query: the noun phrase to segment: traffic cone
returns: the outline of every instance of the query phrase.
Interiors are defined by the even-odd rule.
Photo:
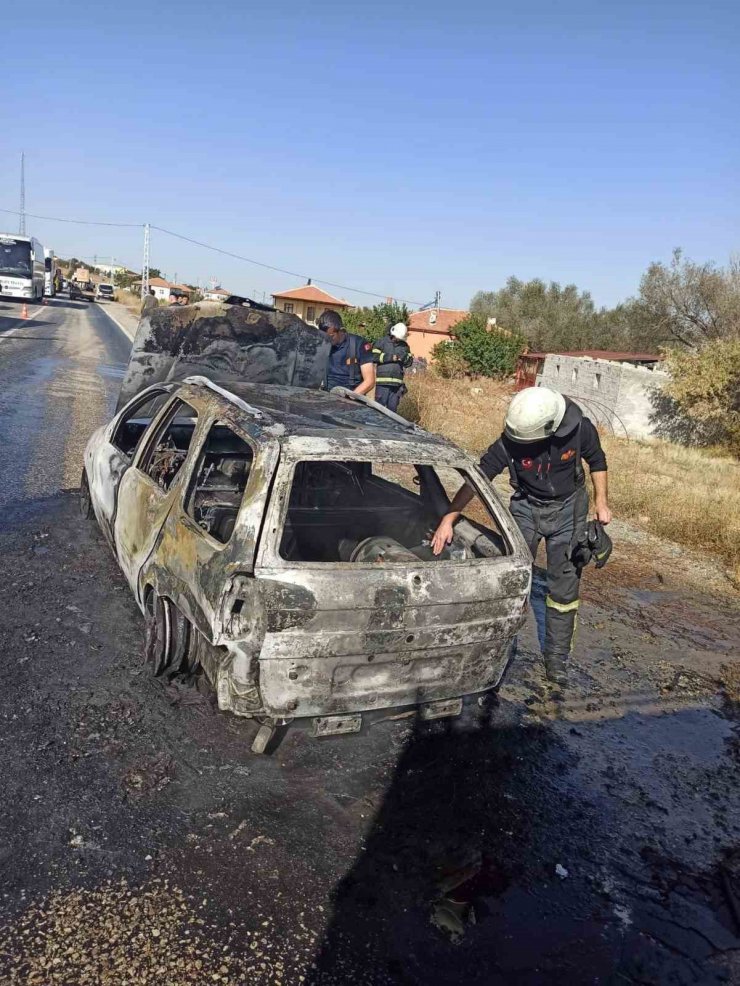
[[[21,315],[21,319],[28,319],[28,312],[27,305],[24,301],[22,308]]]

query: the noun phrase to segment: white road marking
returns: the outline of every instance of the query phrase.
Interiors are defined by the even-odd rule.
[[[104,306],[99,306],[99,310],[103,312],[107,317],[111,319],[114,323],[133,344],[135,333],[128,329],[112,314]]]

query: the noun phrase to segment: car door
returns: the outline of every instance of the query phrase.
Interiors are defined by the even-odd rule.
[[[199,438],[192,448],[193,467],[184,478],[180,494],[167,515],[160,539],[146,567],[145,580],[156,584],[158,593],[168,596],[185,616],[210,640],[215,642],[218,636],[219,617],[227,587],[233,573],[251,573],[271,480],[279,456],[279,446],[276,440],[265,442],[246,421],[241,428],[216,417],[204,422]]]
[[[116,553],[123,571],[135,595],[139,599],[139,572],[154,548],[168,514],[181,491],[185,468],[198,424],[198,412],[192,405],[176,396],[162,414],[150,427],[143,437],[131,467],[125,471],[120,482],[113,530]]]
[[[169,389],[159,388],[137,396],[105,427],[100,430],[97,440],[93,437],[86,450],[85,465],[93,509],[97,520],[108,542],[114,547],[113,526],[119,487],[123,475],[130,466],[138,446],[147,428],[156,418],[171,395]]]

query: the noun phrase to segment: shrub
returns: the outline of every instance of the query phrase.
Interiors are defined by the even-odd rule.
[[[448,377],[460,376],[467,373],[495,378],[507,377],[513,373],[518,359],[525,347],[525,340],[519,335],[487,327],[485,316],[472,315],[454,326],[455,341],[445,341],[436,345],[432,355],[442,375]]]
[[[432,357],[434,364],[441,376],[453,379],[462,377],[471,372],[470,367],[463,353],[460,343],[453,340],[446,340],[434,345],[432,352]]]
[[[719,436],[736,457],[740,457],[740,337],[711,341],[698,352],[674,350],[667,354],[666,367],[672,377],[666,391],[681,409],[692,418],[711,428],[716,428]]]

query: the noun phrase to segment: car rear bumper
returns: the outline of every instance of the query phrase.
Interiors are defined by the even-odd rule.
[[[320,642],[290,631],[266,635],[259,660],[259,688],[265,713],[277,717],[298,717],[336,715],[441,701],[491,689],[499,685],[509,661],[511,643],[523,619],[521,605],[506,618],[448,627],[436,627],[411,633],[404,630],[362,635],[337,633]]]

